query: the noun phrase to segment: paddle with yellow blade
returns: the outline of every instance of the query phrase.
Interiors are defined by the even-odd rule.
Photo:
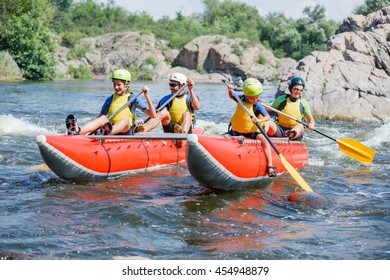
[[[125,108],[129,106],[133,101],[143,93],[143,91],[140,91],[140,92],[133,96],[124,104],[117,110],[111,115],[108,118],[109,121],[117,115]],[[49,171],[51,169],[46,165],[48,164],[38,164],[40,165],[35,165],[30,167],[31,170],[45,171]],[[99,129],[99,128],[94,131],[89,134],[92,135]]]
[[[376,151],[369,147],[355,140],[349,138],[345,138],[338,140],[331,137],[315,129],[312,131],[314,131],[336,142],[343,153],[352,158],[366,165],[372,164],[371,163],[375,157]],[[273,111],[283,115],[297,122],[302,124],[307,127],[309,126],[305,123],[285,113],[278,110],[267,105],[262,103],[263,106]]]
[[[257,123],[256,124],[256,125],[278,155],[279,156],[282,163],[285,168],[295,180],[304,191],[309,192],[313,192],[313,191],[303,178],[300,175],[294,167],[286,160],[277,147],[276,147],[267,134],[264,130],[262,126]],[[255,118],[254,117],[251,113],[246,107],[241,100],[237,95],[233,89],[229,89],[235,98],[238,103],[242,106],[251,119]],[[228,81],[224,79],[222,81],[227,85],[229,85]]]

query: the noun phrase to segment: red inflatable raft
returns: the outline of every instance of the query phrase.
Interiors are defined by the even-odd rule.
[[[191,174],[200,184],[217,189],[228,190],[237,190],[245,188],[257,186],[268,183],[271,179],[266,172],[267,163],[263,147],[260,141],[252,140],[241,137],[222,136],[188,135],[187,158],[187,165]],[[308,151],[304,142],[298,141],[290,141],[286,138],[271,138],[273,142],[287,161],[295,168],[302,168],[308,161]],[[278,155],[272,150],[273,160],[273,164],[276,168],[277,174],[283,173],[287,171],[284,167]]]
[[[141,171],[148,171],[168,165],[175,164],[185,160],[186,146],[187,142],[183,140],[183,148],[176,148],[175,141],[180,139],[187,140],[187,134],[164,134],[147,133],[138,135],[126,136],[78,136],[56,135],[40,135],[36,137],[36,141],[43,159],[50,169],[56,174],[63,179],[85,181],[102,180],[122,176]],[[202,134],[205,132],[200,128],[195,128],[194,133]]]

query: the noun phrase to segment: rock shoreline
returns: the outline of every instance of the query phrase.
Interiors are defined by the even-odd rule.
[[[261,44],[254,44],[244,39],[232,39],[219,35],[198,37],[180,49],[170,49],[166,41],[157,39],[152,35],[147,35],[134,32],[112,33],[93,38],[84,38],[77,47],[88,49],[82,59],[68,59],[71,50],[62,46],[56,54],[57,66],[57,73],[64,78],[71,78],[68,71],[71,66],[75,69],[86,67],[92,71],[96,79],[106,79],[117,68],[126,68],[153,81],[166,81],[172,72],[180,72],[200,83],[218,83],[223,79],[235,80],[238,76],[255,78],[280,83],[276,97],[288,91],[288,81],[295,76],[303,77],[307,83],[303,96],[309,103],[316,118],[351,120],[365,120],[387,122],[390,118],[390,41],[390,6],[366,16],[356,15],[346,18],[335,34],[327,42],[327,51],[315,51],[298,62],[290,58],[278,59]],[[17,69],[13,72],[18,73]]]

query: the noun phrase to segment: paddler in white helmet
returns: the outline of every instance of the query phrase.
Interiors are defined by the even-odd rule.
[[[157,113],[157,117],[152,119],[144,124],[144,131],[147,132],[157,127],[161,122],[164,133],[192,133],[192,130],[195,123],[195,111],[200,109],[201,105],[199,99],[194,90],[195,83],[192,79],[188,79],[183,73],[172,73],[169,78],[169,86],[171,93],[163,97],[159,102],[157,108],[161,110]],[[177,140],[176,145],[179,149],[182,145],[182,140]],[[188,90],[187,92],[184,88],[187,83]],[[164,103],[168,103],[162,108],[161,107]],[[174,93],[178,94],[172,98]],[[183,88],[183,90],[179,90]]]

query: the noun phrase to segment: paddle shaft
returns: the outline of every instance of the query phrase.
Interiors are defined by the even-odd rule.
[[[109,122],[110,121],[116,116],[125,108],[129,106],[133,101],[143,93],[143,91],[140,91],[140,92],[131,98],[117,110],[111,115],[108,118]]]
[[[261,103],[263,106],[271,110],[287,117],[305,126],[305,127],[309,127],[309,125],[304,122],[301,121],[283,112],[269,106],[263,103]],[[315,129],[312,130],[334,141],[338,141],[337,140]]]
[[[278,155],[280,155],[281,154],[279,150],[272,141],[267,134],[262,126],[257,123],[255,123],[258,128],[259,128],[261,132],[267,140]],[[240,98],[238,98],[237,94],[233,91],[235,90],[230,89],[230,90],[235,98],[236,98],[237,102],[242,106],[251,119],[255,118],[254,117],[251,113],[246,107]]]
[[[160,111],[170,102],[182,91],[186,90],[184,89],[189,85],[187,84],[185,85],[173,94],[172,95],[170,98],[156,109],[156,113]],[[147,118],[143,121],[144,123],[148,122],[151,118],[149,117]]]
[[[294,168],[284,157],[280,152],[279,150],[271,140],[263,128],[257,122],[256,125],[264,136],[268,142],[279,156],[283,165],[290,174],[304,191],[313,192],[313,191],[310,187]],[[243,108],[252,120],[254,117],[251,113],[246,107],[242,101],[238,96],[233,89],[229,89],[237,101]],[[227,81],[223,80],[227,86],[228,85],[229,85]]]
[[[312,130],[336,142],[343,153],[352,158],[368,166],[373,160],[375,156],[376,151],[369,147],[355,140],[349,138],[339,139],[335,139],[315,129]],[[285,113],[278,110],[267,105],[262,103],[263,106],[269,109],[285,116],[297,122],[302,124],[307,127],[309,126],[305,123]]]

